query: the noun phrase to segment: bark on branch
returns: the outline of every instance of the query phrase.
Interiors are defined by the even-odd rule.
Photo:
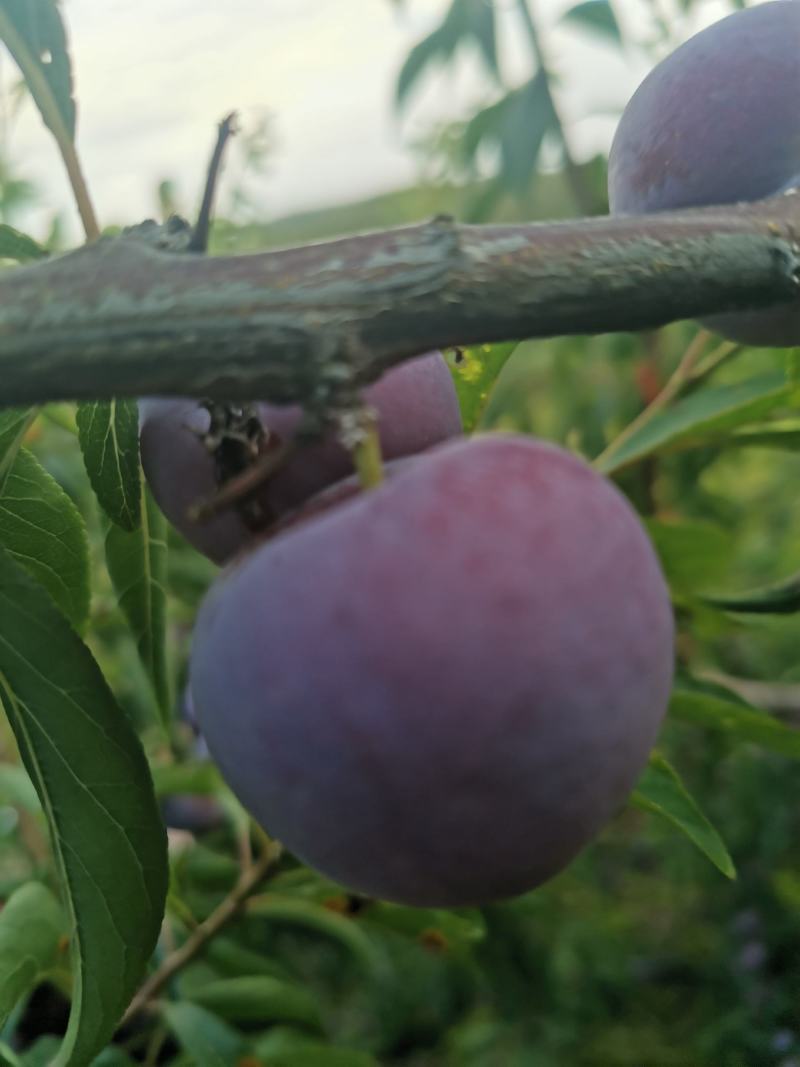
[[[51,400],[165,394],[319,402],[337,390],[368,383],[393,364],[430,348],[524,338],[652,328],[680,318],[800,301],[800,192],[758,203],[630,218],[608,218],[519,226],[461,226],[444,217],[422,225],[263,254],[213,258],[169,255],[130,238],[108,239],[43,264],[6,272],[0,278],[0,406]]]

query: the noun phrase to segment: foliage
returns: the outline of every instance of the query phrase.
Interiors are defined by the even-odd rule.
[[[759,680],[776,701],[796,691],[800,554],[793,486],[800,472],[797,364],[788,352],[705,347],[691,374],[680,374],[695,329],[682,323],[646,337],[622,335],[466,350],[450,356],[467,430],[512,429],[560,441],[615,478],[644,516],[670,583],[679,626],[679,676],[661,743],[628,808],[567,872],[533,894],[481,909],[414,909],[354,897],[275,850],[251,824],[206,758],[181,691],[191,622],[214,570],[166,525],[140,484],[136,405],[110,403],[0,412],[0,700],[6,715],[0,735],[0,1059],[13,1065],[252,1064],[368,1067],[372,1064],[550,1067],[560,1064],[720,1067],[790,1062],[800,1051],[794,994],[800,979],[800,889],[797,809],[791,802],[800,750],[797,703],[781,713],[747,703],[742,682]],[[397,103],[405,105],[425,71],[471,47],[493,80],[497,97],[458,126],[456,144],[477,177],[463,187],[424,187],[356,206],[263,226],[218,225],[214,247],[241,251],[449,210],[461,216],[534,217],[568,212],[562,180],[537,176],[542,144],[560,141],[562,166],[570,167],[569,148],[540,34],[527,4],[531,69],[521,86],[505,86],[494,4],[452,0],[439,25],[410,53],[397,84]],[[0,0],[0,34],[28,77],[43,120],[60,137],[74,138],[76,114],[66,36],[55,0]],[[565,28],[594,36],[599,47],[618,47],[625,37],[607,0],[588,0],[564,13]],[[133,994],[208,923],[219,925],[113,1036]],[[2,225],[0,258],[20,263],[44,254],[34,239]],[[0,175],[4,218],[22,191]],[[597,167],[579,168],[600,204]],[[655,21],[652,39],[671,37],[675,27]],[[495,163],[485,174],[476,163],[488,151]]]

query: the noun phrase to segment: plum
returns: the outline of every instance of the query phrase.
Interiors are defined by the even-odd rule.
[[[140,401],[142,463],[149,486],[166,516],[195,547],[219,564],[226,561],[253,538],[253,530],[239,510],[232,509],[209,520],[193,522],[189,517],[191,507],[214,492],[218,485],[217,464],[202,439],[210,427],[210,411],[197,401],[180,398],[150,398]],[[387,459],[414,454],[461,432],[460,410],[450,371],[441,353],[435,351],[398,365],[365,391],[365,400],[377,411],[382,451]],[[327,486],[348,475],[354,469],[348,452],[331,436],[319,443],[303,446],[258,494],[259,506],[270,522],[277,520]],[[279,440],[289,440],[296,434],[302,416],[299,408],[257,404],[258,419]]]
[[[614,138],[609,159],[609,201],[613,213],[629,214],[758,200],[798,186],[800,177],[800,0],[776,0],[730,15],[694,36],[653,69],[628,103]],[[800,308],[781,304],[773,310],[721,315],[708,320],[708,326],[741,343],[783,346],[800,344]]]
[[[247,552],[222,574],[201,607],[193,640],[189,680],[200,728],[227,782],[253,816],[303,861],[354,891],[411,905],[450,906],[481,904],[532,889],[564,868],[623,804],[648,756],[667,704],[673,670],[673,624],[669,596],[654,551],[631,505],[613,485],[569,453],[530,438],[500,434],[444,443],[397,471],[391,480]]]

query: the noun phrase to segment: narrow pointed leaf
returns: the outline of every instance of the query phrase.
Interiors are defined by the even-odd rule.
[[[127,531],[111,523],[106,536],[105,547],[107,565],[120,605],[136,641],[140,658],[151,681],[162,720],[168,719],[172,704],[166,641],[167,571],[167,533],[166,520],[148,490],[144,487],[140,523],[136,530]]]
[[[789,727],[768,713],[752,707],[732,696],[730,700],[714,694],[686,689],[677,689],[673,692],[668,713],[678,719],[722,733],[737,741],[753,743],[789,758],[800,759],[800,730]]]
[[[706,602],[722,610],[746,614],[793,614],[800,611],[800,574],[795,573],[782,581],[766,587],[737,595],[708,597],[703,598]]]
[[[722,839],[686,789],[677,772],[664,757],[654,753],[630,800],[633,806],[660,816],[681,830],[712,863],[728,878],[736,878],[734,864]]]
[[[272,976],[263,975],[242,975],[210,981],[187,994],[193,1002],[213,1012],[224,1020],[236,1024],[285,1022],[319,1029],[320,1021],[319,1009],[315,997],[301,985]]]
[[[134,400],[113,400],[108,402],[84,402],[79,405],[76,418],[80,443],[88,476],[101,507],[111,521],[125,530],[131,531],[137,529],[141,516],[141,489],[138,432],[138,406]]]
[[[253,918],[281,925],[297,926],[311,930],[318,934],[328,937],[337,942],[361,964],[367,972],[378,975],[384,972],[386,963],[381,951],[359,925],[323,906],[294,897],[280,895],[274,892],[266,896],[252,898],[248,906],[248,915]]]
[[[783,373],[777,372],[756,377],[742,383],[711,388],[705,388],[677,403],[645,424],[618,449],[611,448],[606,458],[598,464],[598,469],[609,474],[657,452],[663,453],[730,439],[733,432],[749,423],[760,420],[767,414],[781,407],[796,403],[798,396],[797,385],[788,381]]]
[[[72,72],[65,28],[56,0],[0,0],[0,14],[5,15],[12,27],[13,35],[8,35],[4,41],[19,65],[26,65],[19,51],[24,48],[33,59],[46,82],[58,108],[60,119],[70,138],[74,140],[76,123],[76,106],[73,94]],[[49,115],[42,111],[42,119],[52,129]]]
[[[426,37],[411,49],[399,73],[395,91],[395,106],[399,109],[405,104],[413,88],[430,65],[437,60],[446,59],[449,54],[449,50],[446,43],[447,38],[441,26]]]
[[[729,444],[738,447],[752,447],[794,452],[800,450],[800,423],[796,420],[775,420],[775,421],[739,431],[730,437]]]
[[[539,156],[545,136],[555,128],[554,114],[547,80],[540,71],[529,82],[508,94],[504,102],[500,140],[501,154],[501,178],[505,186],[517,195],[522,195],[529,187],[536,172]]]
[[[56,863],[72,926],[74,982],[72,1008],[67,1034],[54,1067],[78,1067],[85,1064],[106,1045],[143,975],[159,933],[167,887],[166,839],[146,759],[135,732],[114,699],[90,653],[44,591],[6,551],[0,549],[0,699],[8,715],[26,768],[37,790],[49,823]]]

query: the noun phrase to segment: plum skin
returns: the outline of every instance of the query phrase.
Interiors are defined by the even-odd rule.
[[[633,214],[759,200],[800,185],[800,62],[800,0],[775,0],[732,14],[695,35],[654,68],[628,103],[616,132],[609,157],[609,200],[613,214]],[[710,318],[707,325],[741,343],[786,346],[800,344],[800,308],[780,306],[765,312],[747,312]]]
[[[623,804],[647,760],[665,710],[673,672],[673,624],[669,596],[654,552],[633,509],[614,486],[574,457],[550,445],[511,435],[492,435],[442,444],[397,473],[392,481],[252,550],[222,575],[200,609],[193,642],[189,679],[201,730],[227,782],[256,819],[303,861],[354,891],[411,905],[452,906],[483,904],[531,889],[562,870]]]
[[[142,465],[150,488],[165,515],[193,546],[217,563],[224,563],[253,539],[254,534],[234,508],[203,523],[188,519],[189,508],[212,494],[217,486],[214,462],[201,439],[210,424],[207,410],[196,401],[184,398],[148,398],[140,401],[140,438]],[[389,460],[419,452],[462,431],[458,401],[449,369],[441,352],[430,352],[396,366],[365,391],[365,399],[377,411],[383,455]],[[349,474],[354,467],[346,450],[331,438],[301,449],[264,489],[263,496],[276,520],[303,504],[311,496]],[[258,404],[261,420],[284,440],[293,437],[302,418],[299,407]]]

